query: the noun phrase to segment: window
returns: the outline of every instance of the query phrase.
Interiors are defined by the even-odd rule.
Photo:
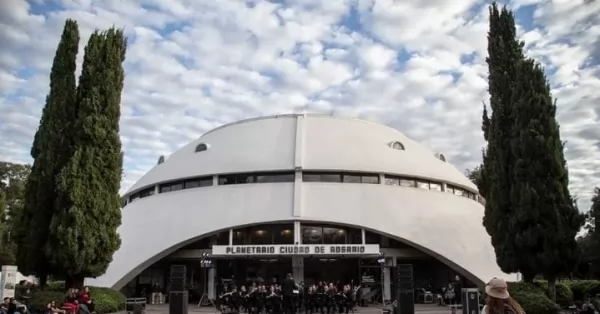
[[[327,227],[323,227],[323,238],[324,244],[346,244],[347,242],[347,234],[346,230],[341,228]]]
[[[186,189],[211,186],[213,185],[213,178],[214,177],[210,176],[208,177],[204,177],[188,179],[184,181],[184,187],[182,188]]]
[[[309,226],[301,225],[302,244],[322,244],[323,242],[323,231],[322,227],[316,226]]]
[[[385,179],[385,184],[388,185],[399,185],[400,183],[400,178],[388,176],[386,174]]]
[[[127,199],[128,198],[125,197],[121,198],[121,206],[122,208],[126,206],[127,204]]]
[[[400,186],[407,187],[416,187],[416,181],[414,180],[402,178],[401,180],[400,178]]]
[[[430,182],[430,189],[433,190],[438,191],[442,191],[442,185],[440,183]]]
[[[184,181],[175,181],[177,182],[173,182],[162,184],[159,187],[159,193],[163,193],[175,191],[184,189]]]
[[[159,165],[163,163],[164,163],[165,159],[166,158],[162,155],[161,155],[158,160],[157,163]]]
[[[438,153],[434,156],[440,160],[444,162],[446,162],[446,159],[444,155],[440,153]]]
[[[154,195],[155,189],[155,187],[153,186],[141,190],[133,194],[130,198],[130,202],[138,199],[143,198]]]
[[[379,175],[367,174],[343,174],[342,177],[342,181],[345,183],[358,183],[375,184],[379,184]]]
[[[294,225],[290,223],[284,224],[271,224],[248,227],[236,229],[233,230],[233,245],[249,245],[272,244],[293,244],[294,238]]]
[[[429,182],[425,181],[417,181],[416,185],[418,188],[425,189],[429,190],[430,189]]]
[[[282,173],[255,173],[237,174],[225,175],[219,176],[219,185],[231,185],[235,184],[258,183],[275,183],[290,182],[294,182],[295,178],[295,174],[292,172],[284,172]]]
[[[445,190],[446,192],[454,194],[454,190],[455,188],[451,185],[447,184]]]
[[[380,184],[379,175],[377,174],[372,174],[350,173],[331,173],[309,172],[303,172],[303,182],[320,182],[341,183],[339,182],[348,183],[355,183],[376,184]]]
[[[404,145],[400,142],[399,141],[396,141],[389,143],[389,145],[392,149],[401,150],[405,150],[405,149]]]
[[[463,195],[465,191],[459,188],[454,188],[454,194],[459,196],[463,196]]]
[[[342,182],[341,175],[342,174],[328,173],[305,173],[307,172],[303,173],[303,181],[306,182],[338,182],[336,183]]]
[[[207,144],[203,143],[201,143],[196,146],[195,150],[196,154],[198,152],[206,151],[208,148]]]

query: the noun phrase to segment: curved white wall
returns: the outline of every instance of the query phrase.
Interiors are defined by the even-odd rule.
[[[110,286],[119,289],[148,266],[203,235],[235,226],[275,221],[296,220],[324,221],[359,226],[381,232],[424,248],[446,262],[450,261],[468,272],[467,277],[479,283],[500,275],[507,277],[497,266],[490,240],[482,225],[483,207],[475,201],[447,193],[394,186],[362,184],[318,183],[299,183],[296,189],[294,183],[252,184],[207,187],[160,194],[133,202],[123,209],[122,226],[119,231],[123,242],[104,276],[87,281],[89,285]]]

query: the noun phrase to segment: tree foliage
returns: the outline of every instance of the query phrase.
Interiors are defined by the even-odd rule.
[[[517,258],[519,254],[515,248],[514,238],[510,236],[513,231],[506,218],[514,215],[510,194],[512,170],[511,168],[514,163],[514,158],[511,153],[510,146],[514,118],[513,101],[514,86],[517,76],[517,66],[523,58],[522,43],[516,39],[516,30],[513,14],[505,8],[499,9],[495,3],[489,8],[488,58],[490,105],[493,114],[489,115],[487,109],[484,105],[482,129],[488,145],[483,155],[483,162],[481,169],[479,189],[486,200],[485,213],[483,223],[492,241],[496,254],[498,264],[503,271],[509,273],[521,271],[527,280],[532,280],[536,273],[535,269],[523,269],[518,263]]]
[[[25,185],[31,169],[30,165],[25,165],[6,162],[0,162],[0,265],[15,265],[16,245],[14,230],[15,221],[20,214],[23,208]]]
[[[82,72],[77,90],[77,100],[78,116],[75,123],[74,144],[74,154],[58,176],[58,199],[60,204],[52,219],[50,226],[50,249],[46,251],[54,265],[59,265],[66,275],[67,285],[82,286],[84,277],[95,277],[104,273],[112,259],[112,255],[120,247],[120,239],[116,231],[121,222],[119,190],[122,170],[121,144],[119,134],[120,102],[124,79],[123,66],[127,43],[122,31],[113,28],[103,32],[95,31],[91,36],[86,46]]]
[[[580,238],[578,242],[582,256],[580,266],[586,271],[581,271],[582,275],[588,275],[594,278],[600,278],[600,229],[596,227],[600,224],[600,188],[596,187],[594,190],[593,196],[591,200],[592,204],[586,216],[587,228],[587,233]]]
[[[47,248],[48,231],[51,219],[56,207],[56,177],[72,153],[72,123],[75,119],[76,108],[74,106],[76,82],[75,77],[76,63],[79,41],[79,34],[77,22],[67,19],[54,59],[50,76],[50,89],[42,115],[39,127],[35,135],[31,151],[31,155],[34,160],[30,176],[26,185],[24,210],[17,220],[16,226],[17,248],[16,263],[22,273],[38,275],[43,285],[51,267],[48,260],[44,254]]]
[[[505,8],[500,11],[494,3],[490,8],[490,30],[488,38],[488,57],[491,116],[484,110],[482,129],[488,144],[482,167],[481,183],[486,201],[484,225],[491,236],[498,263],[504,272],[521,272],[526,281],[530,281],[538,274],[542,274],[548,279],[549,295],[554,298],[556,277],[567,273],[574,269],[578,260],[578,252],[575,238],[582,225],[583,220],[568,189],[568,173],[558,124],[555,117],[556,108],[542,67],[532,59],[525,58],[522,51],[523,43],[517,40],[513,14]]]

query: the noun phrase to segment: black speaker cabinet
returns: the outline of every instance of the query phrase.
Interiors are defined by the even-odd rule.
[[[179,292],[171,291],[169,294],[169,314],[188,314],[188,291],[183,291]]]
[[[399,264],[397,267],[397,282],[398,290],[402,291],[409,290],[414,290],[413,266],[412,264],[411,264]]]
[[[479,292],[477,288],[463,288],[461,292],[462,296],[462,314],[480,314],[479,300],[480,296]]]
[[[397,305],[395,309],[395,314],[415,314],[414,295],[414,290],[406,290],[404,291],[398,291],[396,301],[397,301]]]
[[[184,265],[172,265],[170,271],[170,291],[181,292],[186,291],[186,266]]]

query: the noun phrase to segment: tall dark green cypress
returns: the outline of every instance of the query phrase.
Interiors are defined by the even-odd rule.
[[[50,76],[50,89],[42,115],[39,127],[35,135],[31,151],[31,155],[34,160],[31,173],[26,186],[24,209],[16,219],[15,237],[17,241],[16,263],[21,273],[38,275],[39,279],[43,287],[51,268],[49,261],[43,254],[47,245],[48,229],[53,214],[56,209],[56,177],[73,152],[71,137],[64,134],[72,134],[72,123],[75,119],[76,111],[75,103],[76,91],[76,57],[78,52],[79,34],[77,22],[73,20],[67,20],[54,58]]]
[[[517,76],[519,62],[523,59],[522,44],[516,37],[515,21],[512,13],[505,8],[499,9],[495,3],[489,7],[488,58],[490,105],[492,112],[490,116],[484,106],[483,123],[482,128],[487,145],[483,155],[479,188],[482,195],[486,198],[485,213],[483,223],[492,241],[496,254],[498,264],[502,270],[508,273],[521,271],[525,280],[532,281],[536,273],[535,269],[525,269],[520,267],[517,260],[519,254],[516,250],[514,239],[511,235],[515,231],[506,218],[514,214],[510,193],[514,160],[510,147],[514,118],[514,106],[513,102],[514,86]]]
[[[559,125],[555,118],[556,109],[543,68],[534,60],[528,59],[519,63],[519,69],[512,101],[515,108],[515,118],[510,148],[514,157],[514,166],[510,197],[514,214],[506,217],[514,232],[511,236],[514,240],[516,250],[519,254],[517,259],[520,269],[536,270],[548,280],[549,296],[554,300],[556,296],[556,276],[568,274],[575,268],[578,260],[577,242],[575,238],[584,220],[568,190],[569,177],[563,152],[564,145],[560,138]]]
[[[46,251],[54,263],[60,266],[66,278],[66,286],[81,286],[85,277],[95,277],[104,273],[112,259],[112,255],[120,247],[120,239],[116,231],[121,222],[119,191],[122,171],[122,159],[119,126],[121,94],[124,82],[124,72],[122,64],[124,62],[127,43],[122,30],[113,29],[103,32],[96,31],[92,34],[86,47],[82,72],[77,90],[78,117],[75,123],[74,141],[75,147],[74,154],[59,176],[59,192],[60,208],[53,216],[50,231],[51,250]]]

